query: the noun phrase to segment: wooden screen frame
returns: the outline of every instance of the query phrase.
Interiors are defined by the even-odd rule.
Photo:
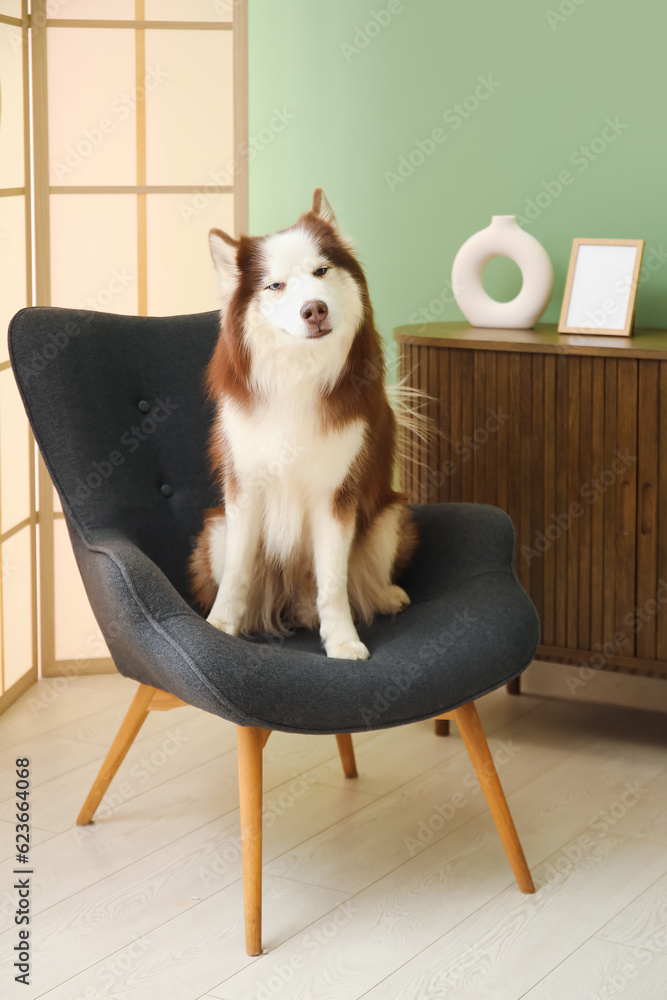
[[[634,324],[637,292],[644,248],[644,240],[576,238],[573,241],[560,316],[558,326],[558,332],[562,334],[574,334],[614,336],[623,336],[628,337],[632,335]],[[580,246],[633,246],[637,249],[629,293],[628,305],[623,329],[613,329],[598,327],[576,327],[567,325],[567,320]]]
[[[137,37],[135,72],[138,84],[143,82],[146,30],[155,29],[232,31],[233,59],[233,137],[236,168],[232,186],[206,184],[207,191],[216,186],[219,194],[233,194],[236,235],[248,230],[248,33],[247,0],[239,0],[234,4],[232,21],[217,22],[146,20],[144,16],[144,0],[135,0],[135,19],[131,21],[48,18],[46,0],[32,0],[32,56],[33,124],[35,144],[34,169],[35,292],[34,305],[51,305],[50,268],[50,196],[55,194],[102,193],[134,194],[137,199],[137,221],[138,315],[147,313],[147,230],[146,195],[153,193],[198,193],[203,185],[146,186],[146,151],[145,106],[137,105],[137,185],[75,187],[50,185],[49,168],[47,59],[47,30],[61,28],[134,29]],[[111,657],[91,657],[72,660],[56,658],[54,522],[64,518],[63,512],[54,510],[53,486],[47,469],[39,457],[39,549],[40,645],[41,675],[45,677],[116,672]]]
[[[21,530],[28,528],[30,537],[30,572],[32,611],[31,628],[31,665],[25,673],[6,690],[5,684],[3,575],[0,571],[0,618],[3,647],[0,651],[0,714],[12,705],[38,678],[38,614],[37,591],[37,523],[35,447],[34,438],[29,427],[28,432],[29,490],[29,516],[13,526],[0,535],[0,545]],[[9,188],[0,190],[0,197],[24,196],[25,244],[26,303],[31,304],[33,300],[32,261],[31,151],[32,138],[30,123],[30,31],[30,15],[28,9],[28,0],[21,0],[21,18],[0,14],[0,23],[7,24],[21,29],[22,51],[24,183],[21,188]],[[0,364],[0,372],[10,369],[10,361],[5,361]]]

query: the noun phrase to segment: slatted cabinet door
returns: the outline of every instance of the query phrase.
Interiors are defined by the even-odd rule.
[[[527,331],[472,331],[456,324],[430,324],[425,327],[398,329],[400,375],[431,398],[424,408],[439,430],[428,445],[408,441],[400,469],[402,485],[416,503],[461,501],[495,504],[508,512],[517,530],[516,566],[519,579],[535,603],[542,623],[542,641],[538,656],[667,678],[667,332],[653,338],[651,351],[615,350],[616,341],[599,350],[593,337],[589,350],[582,349],[583,340],[533,335],[538,347],[520,348]],[[485,333],[493,335],[494,343],[475,344]]]
[[[637,479],[636,557],[637,561],[636,584],[637,618],[638,627],[636,633],[636,655],[647,660],[656,660],[656,620],[658,580],[658,530],[657,508],[659,465],[659,420],[660,403],[659,390],[660,362],[651,360],[638,361],[637,460],[636,475]]]
[[[667,497],[667,361],[639,360],[638,365],[638,422],[636,476],[637,483],[636,556],[636,610],[634,616],[634,628],[636,640],[636,656],[648,662],[663,661],[667,658],[667,531],[665,512]],[[661,670],[660,662],[656,669]]]
[[[638,362],[633,358],[618,364],[617,426],[615,460],[620,467],[616,484],[615,584],[615,629],[627,636],[622,649],[625,656],[635,656],[636,635],[628,620],[632,618],[636,604],[636,589],[637,555],[636,544],[637,522],[637,457],[638,451],[637,430],[638,380]],[[613,642],[613,636],[607,635],[605,640]]]
[[[667,517],[665,513],[667,499],[667,362],[660,361],[659,366],[659,382],[658,386],[659,414],[654,433],[657,431],[659,460],[657,488],[657,499],[655,507],[657,518],[657,525],[654,529],[657,549],[657,568],[656,572],[658,587],[662,596],[667,596]],[[667,612],[665,603],[661,603],[656,616],[656,659],[661,662],[667,661]]]

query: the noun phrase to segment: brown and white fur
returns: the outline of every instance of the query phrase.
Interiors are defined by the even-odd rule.
[[[225,503],[208,511],[191,560],[192,588],[210,623],[229,634],[284,631],[291,626],[318,627],[329,657],[364,660],[370,656],[353,623],[369,623],[375,613],[394,614],[409,605],[409,597],[392,579],[408,564],[416,543],[416,531],[403,496],[392,489],[397,423],[384,386],[384,364],[364,274],[348,243],[342,237],[323,191],[316,189],[312,208],[292,227],[266,237],[233,239],[217,229],[210,232],[211,253],[218,273],[222,304],[220,336],[207,372],[207,388],[217,410],[210,442],[210,459]]]

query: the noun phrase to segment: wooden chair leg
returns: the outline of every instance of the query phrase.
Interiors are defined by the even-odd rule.
[[[451,712],[447,712],[434,717],[435,727],[435,735],[441,737],[449,736],[450,730],[450,721],[453,716]]]
[[[351,734],[337,734],[336,739],[344,773],[346,778],[354,778],[358,776],[354,750]]]
[[[520,889],[525,893],[533,893],[535,890],[533,882],[485,736],[474,702],[471,702],[453,711],[453,716],[459,727],[464,744],[468,752],[500,836]]]
[[[262,825],[263,747],[269,735],[267,731],[259,728],[239,726],[237,730],[240,808],[246,952],[252,957],[262,953],[261,933],[262,905]]]
[[[521,693],[520,677],[517,677],[506,685],[506,689],[509,695],[520,695]]]
[[[77,819],[77,825],[87,825],[91,820],[118,769],[148,716],[149,706],[156,692],[156,688],[141,684],[137,691],[96,778]]]

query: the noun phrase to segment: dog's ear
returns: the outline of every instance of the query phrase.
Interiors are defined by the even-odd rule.
[[[324,192],[321,188],[316,188],[313,196],[312,213],[332,225],[336,225],[336,219],[332,208]]]
[[[224,302],[230,298],[236,286],[239,274],[237,263],[238,242],[221,230],[211,229],[209,233],[209,244],[212,258],[218,275],[221,294]]]

